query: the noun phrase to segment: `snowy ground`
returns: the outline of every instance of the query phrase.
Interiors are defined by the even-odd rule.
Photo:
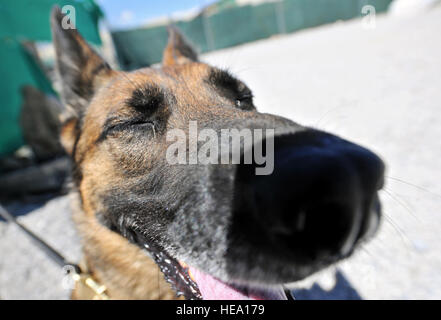
[[[245,81],[254,91],[260,111],[279,114],[303,124],[325,129],[366,146],[379,153],[388,165],[386,188],[382,195],[385,217],[378,236],[350,259],[333,268],[297,285],[296,298],[397,299],[441,299],[441,125],[441,6],[431,11],[404,18],[378,17],[376,29],[368,30],[357,20],[299,32],[208,54],[203,59],[218,66],[226,67]],[[62,272],[14,227],[0,223],[0,298],[68,298],[68,292],[61,287]],[[57,248],[73,259],[78,259],[80,252],[70,219],[67,197],[60,197],[21,217],[21,221],[43,236]]]

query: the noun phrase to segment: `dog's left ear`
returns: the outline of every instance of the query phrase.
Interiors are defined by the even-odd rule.
[[[51,25],[53,41],[56,55],[56,67],[61,83],[61,96],[65,109],[60,119],[63,123],[61,131],[61,143],[68,154],[72,154],[74,149],[75,144],[80,131],[80,120],[84,115],[92,98],[98,89],[108,82],[117,72],[112,70],[109,66],[87,43],[81,36],[76,29],[71,29],[64,25],[64,21],[69,18],[63,14],[57,5],[52,9],[51,16]]]
[[[198,61],[197,53],[196,52],[177,28],[173,26],[169,26],[168,29],[169,38],[168,39],[168,43],[164,51],[163,56],[163,60],[162,62],[164,66],[169,66],[177,64],[182,64],[190,62],[194,62]]]
[[[69,18],[63,14],[57,5],[52,9],[51,16],[51,24],[52,34],[56,55],[56,68],[61,79],[62,89],[61,95],[64,103],[76,117],[80,118],[84,113],[93,95],[102,85],[108,81],[115,72],[110,67],[85,41],[76,29],[70,29],[69,26],[64,27],[64,21]]]

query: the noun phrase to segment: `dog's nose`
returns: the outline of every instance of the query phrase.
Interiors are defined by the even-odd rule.
[[[379,219],[379,206],[377,192],[382,186],[385,167],[381,159],[369,150],[332,135],[319,131],[309,130],[294,134],[276,137],[274,141],[274,172],[269,175],[255,175],[255,165],[240,165],[237,170],[236,180],[236,214],[248,215],[255,225],[259,224],[265,238],[287,254],[307,260],[345,256],[351,252],[357,240],[377,226]]]

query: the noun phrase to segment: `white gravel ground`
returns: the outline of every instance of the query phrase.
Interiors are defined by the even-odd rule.
[[[297,298],[441,299],[441,160],[441,6],[430,11],[406,18],[378,17],[376,30],[366,30],[358,20],[326,26],[278,37],[208,54],[203,59],[218,66],[226,67],[243,79],[254,91],[260,111],[279,114],[303,124],[325,129],[366,146],[379,153],[388,165],[386,187],[382,195],[385,217],[378,236],[349,260],[297,285]],[[15,228],[0,221],[0,298],[41,299],[52,298],[57,299],[68,298],[68,292],[61,287],[62,272]],[[80,257],[78,242],[70,220],[67,198],[62,197],[51,201],[41,208],[21,217],[21,221],[43,236],[57,248],[73,259]]]

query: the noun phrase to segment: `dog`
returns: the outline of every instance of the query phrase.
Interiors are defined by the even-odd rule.
[[[283,284],[300,280],[350,255],[364,241],[374,234],[380,222],[381,212],[378,192],[383,186],[385,165],[378,156],[367,149],[331,134],[301,125],[283,117],[257,112],[251,90],[241,81],[228,72],[199,61],[198,55],[176,28],[169,27],[169,38],[160,68],[145,68],[130,72],[113,70],[86,42],[75,29],[62,29],[61,22],[64,17],[59,8],[54,8],[51,15],[51,25],[56,53],[56,65],[62,84],[62,98],[66,107],[61,133],[61,141],[73,164],[73,196],[79,208],[73,216],[82,241],[85,266],[96,281],[106,286],[109,297],[117,299],[174,299],[176,293],[188,299],[284,299]],[[167,132],[178,129],[187,134],[192,120],[201,128],[217,133],[224,129],[272,130],[273,134],[260,139],[260,143],[274,139],[272,174],[256,175],[261,163],[254,159],[250,163],[194,164],[170,164],[167,160],[167,151],[173,143],[167,139]],[[81,298],[81,294],[74,290],[72,298]],[[187,156],[192,157],[190,148],[183,148]],[[253,140],[252,149],[258,144]]]

